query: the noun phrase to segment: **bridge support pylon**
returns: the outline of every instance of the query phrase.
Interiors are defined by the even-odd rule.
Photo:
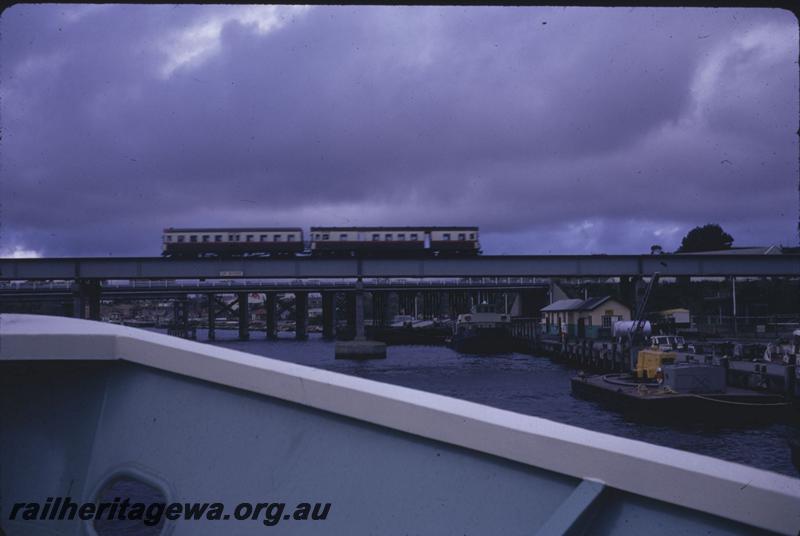
[[[249,301],[248,303],[249,293],[245,292],[240,292],[238,295],[238,317],[239,339],[242,340],[249,340]]]
[[[100,320],[100,307],[101,289],[99,280],[82,280],[80,279],[75,281],[73,288],[73,317],[81,319]]]
[[[296,327],[295,331],[297,340],[304,340],[308,339],[307,330],[308,292],[302,291],[304,292],[295,292],[295,306],[296,316],[295,321]]]
[[[276,293],[269,292],[265,294],[265,303],[266,339],[271,340],[277,340],[276,311]]]
[[[207,313],[208,335],[208,340],[213,341],[215,340],[215,329],[216,307],[216,301],[214,292],[206,294],[207,300],[207,306],[208,310]]]
[[[364,298],[363,283],[359,277],[356,285],[356,289],[353,293],[355,324],[355,337],[353,341],[341,341],[336,344],[335,351],[335,359],[377,359],[386,358],[386,344],[382,342],[372,341],[366,340],[364,326]]]
[[[331,340],[335,338],[336,312],[335,308],[336,302],[336,292],[321,292],[322,306],[323,338],[327,340]]]

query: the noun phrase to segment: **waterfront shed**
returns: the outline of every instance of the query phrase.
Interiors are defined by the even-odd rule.
[[[610,296],[603,296],[585,299],[569,299],[556,301],[541,309],[541,314],[544,334],[559,335],[563,333],[569,336],[584,338],[598,338],[610,335],[614,322],[631,319],[630,309]]]

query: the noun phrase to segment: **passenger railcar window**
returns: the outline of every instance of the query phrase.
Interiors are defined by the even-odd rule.
[[[281,235],[279,234],[277,234],[273,236],[273,242],[279,242],[281,239]]]
[[[319,240],[321,236],[318,232],[315,236],[315,239]]]
[[[348,237],[347,234],[343,233],[341,234],[340,235],[340,240],[345,241],[346,241]]]
[[[203,235],[202,237],[202,241],[205,242],[209,242],[210,240],[210,235]]]
[[[322,239],[325,240],[329,240],[330,236],[329,234],[325,233],[322,235]]]
[[[166,241],[168,242],[172,242],[172,236],[166,236]]]
[[[221,235],[215,235],[215,242],[222,242],[223,236]]]
[[[235,235],[231,234],[230,234],[228,238],[229,241],[235,241]]]
[[[288,235],[287,236],[287,241],[289,242],[294,241],[294,235],[292,234]]]
[[[471,238],[469,239],[475,239],[475,235],[474,233],[470,233],[469,237]]]
[[[197,242],[197,236],[195,235],[191,235],[190,237],[190,241],[193,242]]]
[[[392,234],[388,233],[385,236],[385,240],[389,241],[392,240]]]
[[[449,241],[450,239],[450,233],[444,233],[443,236],[443,240]]]
[[[412,233],[410,236],[410,240],[414,241],[418,240],[418,234],[416,233]]]
[[[246,241],[249,242],[253,241],[254,235],[246,235]]]
[[[463,241],[466,240],[466,234],[464,233],[459,233],[458,238],[459,241]]]
[[[372,240],[375,241],[379,241],[380,239],[380,235],[376,233],[372,235]]]
[[[179,243],[183,243],[185,240],[185,236],[181,235],[180,234],[177,238],[179,239],[177,240]]]
[[[404,233],[400,233],[399,235],[398,233],[398,240],[403,241],[405,240],[405,235]]]

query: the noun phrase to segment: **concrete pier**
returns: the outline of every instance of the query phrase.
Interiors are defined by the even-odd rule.
[[[273,293],[266,293],[265,304],[265,308],[266,338],[269,340],[273,340],[277,339],[276,312],[276,302],[277,294]]]
[[[364,300],[363,285],[360,280],[357,284],[357,290],[355,293],[354,303],[355,317],[355,340],[365,340],[364,319]]]
[[[355,331],[355,293],[351,292],[344,292],[343,294],[345,302],[345,307],[346,321],[348,330],[352,330]]]
[[[379,359],[386,358],[386,344],[382,342],[366,340],[364,326],[364,299],[363,284],[360,279],[356,285],[356,290],[353,294],[355,323],[355,339],[352,341],[340,341],[336,343],[335,350],[335,359]]]
[[[100,320],[100,282],[96,280],[77,280],[73,286],[73,317],[81,319]]]
[[[238,317],[239,339],[242,340],[249,340],[249,312],[248,293],[242,292],[238,294]]]
[[[295,292],[295,323],[296,327],[295,330],[297,340],[304,340],[308,339],[307,330],[308,292]]]
[[[322,304],[322,310],[323,338],[327,340],[334,339],[336,334],[336,292],[321,292]]]
[[[207,300],[207,306],[208,310],[207,313],[208,335],[208,340],[215,341],[215,328],[216,306],[215,294],[211,293],[206,294]]]

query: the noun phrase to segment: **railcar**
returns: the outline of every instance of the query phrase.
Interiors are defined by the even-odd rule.
[[[265,256],[289,256],[307,254],[314,256],[457,256],[476,255],[480,253],[478,227],[311,227],[307,249],[302,229],[295,227],[245,228],[164,228],[162,255],[175,258],[212,256],[227,257],[256,255]]]
[[[381,256],[476,255],[480,252],[477,227],[311,227],[310,232],[310,253],[315,256],[334,255]]]
[[[439,227],[430,229],[430,250],[436,252],[438,256],[457,255],[476,255],[480,253],[480,247],[478,239],[478,227]]]
[[[305,251],[303,231],[301,228],[277,227],[253,227],[251,228],[169,228],[164,230],[162,256],[180,257],[217,256],[221,257],[255,255],[293,255]]]

